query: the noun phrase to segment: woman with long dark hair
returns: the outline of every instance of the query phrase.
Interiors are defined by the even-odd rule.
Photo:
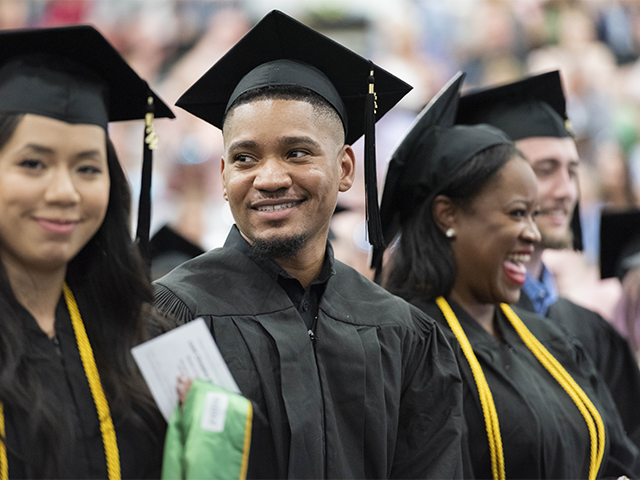
[[[147,273],[130,233],[130,194],[127,180],[107,134],[107,121],[144,118],[149,97],[156,102],[161,117],[172,114],[93,27],[69,27],[1,33],[0,91],[0,478],[139,478],[160,476],[164,424],[132,359],[130,349],[147,337],[146,325],[151,313],[152,293]]]
[[[578,343],[566,338],[554,325],[530,313],[508,306],[517,302],[526,272],[524,265],[541,237],[533,220],[537,206],[537,184],[533,170],[504,133],[487,125],[453,126],[459,89],[462,79],[461,75],[427,108],[392,157],[380,211],[387,240],[399,236],[386,255],[382,278],[385,286],[435,318],[456,350],[464,385],[464,409],[467,428],[465,478],[591,478],[626,475],[637,476],[640,468],[639,451],[626,435],[608,390]],[[380,251],[376,254],[378,266],[382,265]]]

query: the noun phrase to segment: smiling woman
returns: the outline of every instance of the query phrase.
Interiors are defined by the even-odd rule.
[[[387,252],[382,273],[385,287],[415,304],[441,324],[457,352],[464,385],[464,413],[468,429],[465,478],[595,478],[599,476],[638,476],[640,459],[636,446],[627,437],[608,390],[579,344],[568,339],[551,324],[527,312],[508,306],[518,301],[526,272],[524,266],[541,236],[533,220],[537,209],[537,182],[533,170],[502,131],[487,125],[465,126],[453,125],[458,93],[463,77],[459,76],[428,106],[391,158],[380,212],[387,241],[400,234],[394,248]],[[382,266],[382,253],[377,251],[378,268]]]
[[[37,115],[26,114],[19,122],[15,131],[0,153],[0,258],[6,270],[13,275],[28,271],[46,271],[48,275],[54,275],[56,270],[63,279],[67,264],[93,236],[103,222],[108,205],[110,182],[107,164],[106,137],[104,130],[97,125],[73,124]],[[53,332],[53,317],[49,325],[40,325],[43,330]]]
[[[164,428],[163,422],[131,358],[130,349],[147,337],[146,323],[151,314],[151,288],[138,251],[130,235],[130,193],[126,178],[107,134],[107,122],[145,117],[149,100],[155,100],[160,116],[171,116],[170,112],[97,31],[91,27],[64,28],[0,33],[0,45],[7,45],[0,58],[0,313],[0,478],[159,478]]]

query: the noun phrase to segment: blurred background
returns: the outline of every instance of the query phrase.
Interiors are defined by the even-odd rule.
[[[602,209],[624,209],[638,205],[640,187],[640,0],[257,0],[235,1],[197,0],[0,0],[0,28],[7,29],[89,23],[97,26],[138,72],[170,105],[266,13],[276,7],[369,58],[414,86],[414,90],[376,126],[379,180],[382,185],[388,156],[421,109],[458,69],[467,72],[466,89],[516,80],[527,74],[560,69],[582,161],[580,174],[582,219],[586,246],[584,254],[569,252],[545,252],[545,260],[557,276],[560,291],[564,295],[611,318],[621,291],[618,279],[600,281],[598,268],[599,216]],[[207,250],[222,245],[233,220],[221,193],[220,164],[222,141],[220,131],[176,107],[176,121],[160,120],[156,122],[161,147],[155,152],[152,232],[167,224]],[[347,210],[335,215],[332,226],[336,256],[368,276],[368,244],[365,237],[362,168],[359,164],[360,180],[338,201]],[[137,199],[140,178],[142,123],[127,122],[109,128]],[[362,145],[359,141],[354,148],[361,161]]]

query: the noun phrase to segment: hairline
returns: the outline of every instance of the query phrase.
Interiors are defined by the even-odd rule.
[[[222,126],[221,130],[224,137],[224,129],[228,119],[232,116],[236,109],[241,106],[247,104],[252,104],[262,101],[274,100],[295,101],[303,102],[311,105],[315,113],[320,117],[325,117],[332,122],[337,122],[336,129],[342,132],[341,144],[346,146],[346,128],[340,116],[335,108],[322,96],[305,87],[294,85],[280,85],[276,86],[263,87],[246,92],[237,97],[225,113],[223,117]]]

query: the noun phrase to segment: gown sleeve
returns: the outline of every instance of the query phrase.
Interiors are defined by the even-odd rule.
[[[462,383],[457,363],[452,349],[441,330],[432,319],[414,307],[411,307],[413,319],[421,333],[408,354],[403,394],[401,399],[399,428],[397,446],[391,474],[391,478],[463,478],[462,459],[462,438],[464,426],[464,420],[462,404]]]

